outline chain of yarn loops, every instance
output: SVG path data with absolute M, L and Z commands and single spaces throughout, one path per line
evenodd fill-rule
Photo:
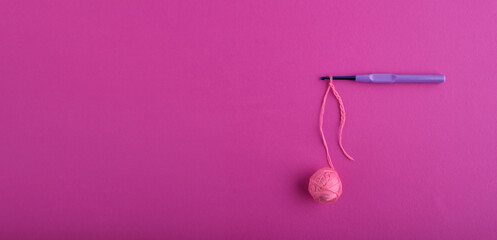
M 331 168 L 334 169 L 331 159 L 327 142 L 324 135 L 323 126 L 323 120 L 327 98 L 330 91 L 331 90 L 338 102 L 340 111 L 340 123 L 338 135 L 338 139 L 339 145 L 344 155 L 350 160 L 354 160 L 345 150 L 342 144 L 342 135 L 343 129 L 345 124 L 346 116 L 343 103 L 341 98 L 334 86 L 332 78 L 330 78 L 329 82 L 328 87 L 324 96 L 322 103 L 319 120 L 319 126 L 322 139 L 326 152 L 327 160 Z

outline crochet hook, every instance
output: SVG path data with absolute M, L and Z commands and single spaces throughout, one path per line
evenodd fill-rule
M 422 75 L 400 74 L 385 74 L 368 74 L 352 76 L 332 76 L 331 78 L 334 80 L 350 80 L 359 82 L 378 83 L 406 83 L 410 82 L 415 83 L 440 83 L 445 82 L 445 75 Z M 321 77 L 321 80 L 329 80 L 331 76 Z

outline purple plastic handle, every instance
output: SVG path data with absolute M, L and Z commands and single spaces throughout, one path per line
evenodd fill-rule
M 395 74 L 369 74 L 367 75 L 356 75 L 356 81 L 360 82 L 381 83 L 392 83 L 401 82 L 407 83 L 405 82 L 424 83 L 438 83 L 445 82 L 445 75 L 417 75 Z

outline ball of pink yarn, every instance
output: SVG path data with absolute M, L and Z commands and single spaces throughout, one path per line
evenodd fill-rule
M 340 196 L 342 192 L 342 185 L 338 173 L 334 169 L 330 168 L 321 168 L 313 174 L 310 178 L 308 190 L 311 196 L 316 200 L 320 202 L 327 203 L 332 203 L 336 201 Z

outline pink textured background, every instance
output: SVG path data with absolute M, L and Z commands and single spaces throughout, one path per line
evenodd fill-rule
M 0 239 L 406 239 L 496 239 L 497 215 L 497 1 L 479 1 L 265 1 L 4 1 L 0 1 Z M 306 192 L 307 179 L 318 168 L 326 166 L 325 154 L 318 135 L 317 120 L 320 102 L 327 85 L 317 78 L 326 74 L 358 74 L 372 72 L 446 74 L 447 82 L 443 84 L 406 84 L 376 85 L 342 82 L 336 84 L 345 103 L 348 119 L 344 134 L 344 146 L 358 161 L 347 161 L 336 146 L 337 106 L 331 98 L 327 109 L 325 130 L 331 145 L 332 157 L 343 182 L 343 195 L 337 203 L 329 205 L 314 202 Z

